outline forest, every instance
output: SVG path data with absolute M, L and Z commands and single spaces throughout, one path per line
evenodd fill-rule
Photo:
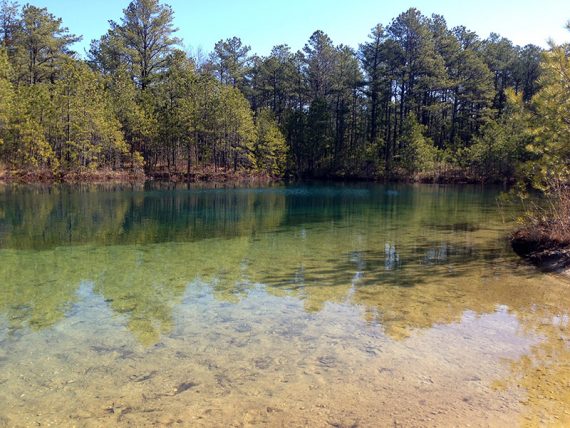
M 496 33 L 484 39 L 463 26 L 449 28 L 443 15 L 426 16 L 412 7 L 385 25 L 379 23 L 357 49 L 333 42 L 323 31 L 314 31 L 303 49 L 294 53 L 286 44 L 275 46 L 268 56 L 258 56 L 238 37 L 219 41 L 209 55 L 185 53 L 173 23 L 174 9 L 158 0 L 132 0 L 118 22 L 110 21 L 107 33 L 93 41 L 85 55 L 73 51 L 73 45 L 82 38 L 69 32 L 62 21 L 46 9 L 2 0 L 0 10 L 0 168 L 13 175 L 39 171 L 55 177 L 100 170 L 125 171 L 152 177 L 179 176 L 189 180 L 199 172 L 216 171 L 280 178 L 332 178 L 509 181 L 518 178 L 539 188 L 567 175 L 570 145 L 570 79 L 569 46 L 518 46 Z

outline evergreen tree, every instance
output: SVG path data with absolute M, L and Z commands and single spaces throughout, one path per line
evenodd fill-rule
M 13 77 L 12 74 L 12 69 L 8 60 L 8 56 L 5 48 L 0 48 L 0 150 L 3 143 L 3 141 L 8 130 L 12 118 L 15 99 L 14 90 L 11 81 Z
M 256 104 L 261 108 L 268 107 L 272 110 L 280 124 L 282 124 L 287 110 L 295 107 L 294 94 L 293 92 L 296 72 L 295 65 L 293 61 L 294 56 L 287 45 L 278 45 L 273 48 L 269 56 L 265 58 L 261 58 L 257 61 L 254 72 L 255 77 L 252 89 L 252 93 L 256 100 Z
M 3 44 L 5 48 L 11 51 L 14 46 L 14 34 L 18 26 L 20 5 L 16 2 L 8 0 L 2 0 L 0 3 L 0 44 Z
M 19 87 L 15 94 L 13 106 L 13 114 L 6 133 L 3 146 L 3 160 L 8 163 L 12 169 L 20 171 L 49 169 L 57 173 L 59 164 L 53 149 L 46 138 L 44 125 L 42 121 L 46 120 L 44 109 L 49 106 L 49 94 L 45 85 L 39 84 L 34 87 L 26 86 Z M 42 114 L 38 115 L 39 110 Z
M 410 113 L 403 122 L 402 133 L 399 139 L 399 166 L 409 174 L 433 170 L 437 159 L 437 150 L 433 145 L 432 141 L 424 136 L 424 127 L 420 126 L 414 114 Z
M 369 40 L 360 46 L 359 53 L 359 57 L 366 79 L 366 94 L 368 98 L 368 140 L 373 145 L 377 145 L 380 139 L 386 139 L 386 135 L 380 136 L 382 119 L 388 121 L 390 116 L 385 114 L 389 108 L 392 93 L 391 89 L 392 81 L 386 46 L 386 36 L 385 31 L 382 25 L 378 23 L 372 30 L 369 36 Z M 384 127 L 390 126 L 387 123 L 383 123 Z
M 172 35 L 178 30 L 173 26 L 174 12 L 170 6 L 162 4 L 157 0 L 133 0 L 124 11 L 120 23 L 110 21 L 111 27 L 107 35 L 99 41 L 93 43 L 90 52 L 92 62 L 104 70 L 113 72 L 118 65 L 125 64 L 129 69 L 137 85 L 144 90 L 159 76 L 165 72 L 169 56 L 175 46 L 181 41 Z
M 332 41 L 328 35 L 321 31 L 316 31 L 310 38 L 303 50 L 305 63 L 305 69 L 308 88 L 313 99 L 326 101 L 331 93 L 333 83 L 332 78 L 336 64 L 337 58 L 336 51 Z
M 248 45 L 244 45 L 239 37 L 234 37 L 224 40 L 220 40 L 215 46 L 211 58 L 217 78 L 224 84 L 231 85 L 238 88 L 244 92 L 246 85 L 246 76 L 249 71 L 250 56 L 249 55 L 251 49 Z
M 539 83 L 542 88 L 532 100 L 533 116 L 534 120 L 531 124 L 531 131 L 533 138 L 533 143 L 527 146 L 534 159 L 527 164 L 527 172 L 535 187 L 544 190 L 567 183 L 570 178 L 570 123 L 568 119 L 570 115 L 570 44 L 559 46 L 553 46 L 550 52 L 544 54 Z
M 254 151 L 257 169 L 271 176 L 279 177 L 284 175 L 285 171 L 287 156 L 287 146 L 286 141 L 277 124 L 272 112 L 266 108 L 260 111 L 256 118 L 257 136 Z
M 33 84 L 46 81 L 55 82 L 59 68 L 66 57 L 73 54 L 69 47 L 74 43 L 82 39 L 69 33 L 67 28 L 62 26 L 62 20 L 49 13 L 48 9 L 27 5 L 22 8 L 21 18 L 12 35 L 15 48 L 15 67 L 20 81 Z
M 53 107 L 52 119 L 56 121 L 50 125 L 49 140 L 58 155 L 60 165 L 66 169 L 96 169 L 100 167 L 120 167 L 122 156 L 128 152 L 121 130 L 119 122 L 116 118 L 109 95 L 102 77 L 93 72 L 86 64 L 69 59 L 62 67 L 60 78 L 54 86 L 52 94 L 53 100 Z
M 482 47 L 485 60 L 489 68 L 494 75 L 494 81 L 495 95 L 493 105 L 494 108 L 501 112 L 507 103 L 506 90 L 513 85 L 513 75 L 517 54 L 517 50 L 510 40 L 506 39 L 493 32 L 488 39 L 484 41 Z
M 184 171 L 190 179 L 194 170 L 259 171 L 269 175 L 389 177 L 395 172 L 411 175 L 437 167 L 444 161 L 486 177 L 513 176 L 518 164 L 525 163 L 530 176 L 544 185 L 549 174 L 566 175 L 566 108 L 564 76 L 568 47 L 553 47 L 539 66 L 544 51 L 533 45 L 521 47 L 494 33 L 485 41 L 464 27 L 449 28 L 442 15 L 425 16 L 413 7 L 395 18 L 388 26 L 376 25 L 357 52 L 345 45 L 336 45 L 322 30 L 313 33 L 302 51 L 292 52 L 287 45 L 276 45 L 268 56 L 256 56 L 237 36 L 218 42 L 207 60 L 205 55 L 190 56 L 178 48 L 173 9 L 157 0 L 131 0 L 118 23 L 111 21 L 109 31 L 91 45 L 88 61 L 77 60 L 71 46 L 80 38 L 70 34 L 61 21 L 46 10 L 28 4 L 22 8 L 10 0 L 0 1 L 0 160 L 17 170 L 44 168 L 63 173 L 98 168 L 144 169 L 147 174 Z
M 113 75 L 109 83 L 111 100 L 115 116 L 119 122 L 124 138 L 130 151 L 130 165 L 131 169 L 139 169 L 144 163 L 143 153 L 147 143 L 155 137 L 156 131 L 156 122 L 153 116 L 148 114 L 139 104 L 139 92 L 131 79 L 127 70 L 121 66 Z
M 483 128 L 481 134 L 475 138 L 473 144 L 466 149 L 467 157 L 466 167 L 470 168 L 483 180 L 487 179 L 494 180 L 508 180 L 514 178 L 518 168 L 527 157 L 525 147 L 532 142 L 528 132 L 528 126 L 530 117 L 525 108 L 522 94 L 517 95 L 514 89 L 507 89 L 506 94 L 506 100 L 504 114 L 495 119 L 489 119 Z

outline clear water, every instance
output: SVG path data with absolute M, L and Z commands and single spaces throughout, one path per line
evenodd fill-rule
M 467 187 L 351 185 L 314 185 L 247 189 L 67 187 L 0 187 L 0 426 L 260 426 L 562 426 L 570 424 L 570 283 L 561 277 L 543 274 L 521 262 L 511 251 L 505 238 L 512 226 L 510 209 L 497 207 L 498 190 Z

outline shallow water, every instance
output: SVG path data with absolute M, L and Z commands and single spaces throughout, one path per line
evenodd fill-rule
M 467 187 L 347 185 L 316 185 L 246 189 L 72 188 L 0 187 L 0 426 L 108 426 L 112 425 L 235 426 L 559 426 L 570 425 L 570 283 L 561 277 L 541 273 L 521 262 L 511 251 L 505 238 L 511 227 L 512 209 L 497 206 L 498 190 Z

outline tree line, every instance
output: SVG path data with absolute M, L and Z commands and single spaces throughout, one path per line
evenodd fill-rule
M 551 99 L 540 92 L 548 82 L 549 64 L 555 54 L 568 58 L 568 50 L 558 46 L 546 51 L 535 45 L 520 47 L 495 33 L 484 39 L 462 26 L 450 28 L 442 15 L 426 16 L 412 7 L 385 26 L 378 24 L 358 49 L 336 44 L 323 31 L 314 32 L 303 49 L 295 53 L 288 45 L 276 45 L 267 56 L 257 55 L 237 37 L 219 41 L 209 55 L 185 53 L 173 23 L 174 10 L 158 0 L 133 0 L 102 37 L 92 42 L 85 59 L 71 49 L 79 39 L 46 9 L 2 0 L 0 10 L 0 159 L 10 170 L 47 169 L 57 173 L 96 169 L 143 170 L 150 175 L 162 171 L 189 174 L 204 168 L 226 171 L 245 171 L 273 176 L 385 178 L 460 170 L 483 178 L 514 177 L 521 163 L 541 158 L 540 147 L 529 150 L 528 120 L 521 118 L 537 104 Z

